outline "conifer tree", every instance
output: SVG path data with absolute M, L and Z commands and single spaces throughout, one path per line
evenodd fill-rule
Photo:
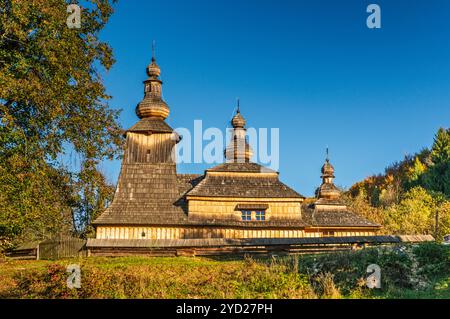
M 435 165 L 439 165 L 439 164 L 448 162 L 450 159 L 450 136 L 449 131 L 442 128 L 440 128 L 435 136 L 431 154 L 432 160 Z
M 424 185 L 427 189 L 445 194 L 446 196 L 450 197 L 450 136 L 449 132 L 441 127 L 436 134 L 431 153 L 432 165 L 424 177 Z

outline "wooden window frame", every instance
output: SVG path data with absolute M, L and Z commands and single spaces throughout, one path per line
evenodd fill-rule
M 255 221 L 262 222 L 266 221 L 267 219 L 266 210 L 261 209 L 257 210 L 242 209 L 241 212 L 241 220 L 245 222 Z
M 255 220 L 258 221 L 266 221 L 266 211 L 264 210 L 256 210 L 255 213 Z
M 252 211 L 250 210 L 242 210 L 241 213 L 241 220 L 245 222 L 252 221 Z

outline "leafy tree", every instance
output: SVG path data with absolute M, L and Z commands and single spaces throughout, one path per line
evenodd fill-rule
M 437 208 L 436 203 L 432 196 L 422 187 L 418 186 L 418 187 L 413 188 L 406 193 L 400 203 L 390 207 L 386 210 L 385 223 L 386 226 L 391 232 L 399 234 L 434 234 L 434 221 Z
M 351 205 L 355 211 L 360 210 L 362 215 L 385 226 L 384 233 L 415 234 L 430 234 L 435 235 L 440 239 L 449 232 L 450 217 L 448 212 L 450 193 L 450 131 L 442 128 L 436 133 L 431 150 L 425 148 L 413 156 L 407 156 L 401 161 L 393 164 L 386 169 L 384 174 L 376 175 L 367 178 L 363 181 L 353 185 L 348 193 Z M 438 217 L 438 230 L 436 234 L 436 217 Z
M 383 209 L 372 206 L 367 200 L 367 196 L 362 188 L 360 192 L 356 197 L 352 197 L 350 193 L 344 193 L 343 198 L 350 210 L 366 218 L 371 221 L 383 225 L 384 221 Z
M 438 229 L 437 236 L 436 236 L 438 240 L 442 240 L 445 235 L 450 235 L 450 201 L 445 201 L 439 206 L 438 213 Z
M 408 169 L 408 175 L 407 184 L 412 186 L 416 186 L 420 185 L 422 175 L 426 172 L 427 168 L 427 166 L 420 160 L 419 156 L 416 156 L 413 163 L 412 164 Z
M 103 211 L 107 203 L 112 202 L 114 191 L 114 187 L 106 182 L 104 175 L 97 170 L 94 162 L 90 161 L 85 161 L 81 172 L 77 175 L 77 179 L 74 186 L 76 195 L 76 204 L 73 209 L 74 210 L 73 219 L 74 228 L 80 233 L 83 232 L 87 235 L 93 234 L 93 230 L 90 223 Z
M 400 197 L 403 190 L 401 184 L 402 184 L 400 179 L 396 178 L 391 174 L 386 177 L 384 183 L 380 192 L 378 196 L 378 206 L 386 207 L 387 206 L 398 203 Z
M 99 39 L 99 35 L 112 13 L 113 0 L 83 0 L 81 29 L 69 29 L 66 24 L 67 14 L 67 1 L 61 0 L 0 0 L 0 173 L 0 238 L 6 240 L 31 233 L 35 236 L 47 236 L 64 229 L 57 225 L 75 219 L 69 215 L 78 213 L 77 208 L 89 201 L 89 210 L 85 210 L 85 214 L 92 215 L 95 210 L 91 207 L 102 206 L 110 191 L 96 165 L 104 159 L 111 159 L 119 154 L 121 139 L 120 128 L 117 122 L 118 111 L 111 110 L 106 102 L 109 98 L 102 83 L 101 73 L 111 67 L 114 61 L 111 48 Z M 81 159 L 81 167 L 63 167 L 61 157 L 68 148 L 73 149 Z M 87 166 L 93 177 L 87 179 L 82 176 Z M 98 196 L 88 196 L 86 190 L 95 190 Z
M 0 198 L 0 239 L 4 241 L 2 246 L 7 246 L 12 238 L 24 237 L 30 239 L 46 238 L 57 230 L 61 232 L 71 232 L 71 212 L 70 207 L 73 202 L 72 192 L 69 181 L 70 177 L 65 170 L 53 167 L 43 162 L 30 162 L 18 155 L 14 155 L 0 165 L 0 183 L 1 187 Z

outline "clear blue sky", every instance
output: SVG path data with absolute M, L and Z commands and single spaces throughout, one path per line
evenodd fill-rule
M 387 165 L 430 145 L 439 126 L 449 127 L 450 120 L 450 0 L 382 1 L 378 0 L 300 1 L 239 0 L 163 1 L 121 0 L 116 6 L 115 13 L 101 36 L 113 47 L 117 62 L 104 77 L 108 93 L 112 95 L 111 107 L 123 109 L 120 120 L 123 127 L 128 128 L 138 121 L 133 109 L 143 96 L 142 81 L 146 79 L 145 68 L 151 59 L 151 41 L 157 40 L 157 58 L 162 71 L 164 97 L 172 110 L 168 122 L 171 126 L 192 128 L 194 120 L 202 118 L 204 125 L 225 129 L 234 109 L 236 97 L 240 97 L 242 113 L 252 127 L 280 128 L 280 179 L 308 197 L 320 183 L 320 168 L 324 160 L 325 147 L 329 144 L 332 163 L 336 169 L 336 184 L 347 187 L 371 174 L 382 172 Z M 382 12 L 382 29 L 371 30 L 366 27 L 366 6 L 371 3 L 380 4 Z M 102 168 L 112 182 L 116 182 L 120 167 L 120 162 L 103 162 Z M 207 165 L 180 165 L 179 172 L 202 173 Z

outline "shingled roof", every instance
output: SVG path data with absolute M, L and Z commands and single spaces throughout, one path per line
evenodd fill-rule
M 163 163 L 157 164 L 127 164 L 122 166 L 119 181 L 114 199 L 112 203 L 100 217 L 95 220 L 94 224 L 124 224 L 128 225 L 139 224 L 178 224 L 187 222 L 187 216 L 182 207 L 175 204 L 185 191 L 189 189 L 189 185 L 185 182 L 185 178 L 178 179 L 176 172 L 176 165 Z
M 368 220 L 363 217 L 358 215 L 355 213 L 348 210 L 318 210 L 314 209 L 314 205 L 302 205 L 302 219 L 304 222 L 312 227 L 366 227 L 377 228 L 381 226 Z
M 278 173 L 273 170 L 265 167 L 259 164 L 250 162 L 245 162 L 241 163 L 237 162 L 229 162 L 231 163 L 226 163 L 220 164 L 214 167 L 207 170 L 207 171 L 212 172 L 233 172 L 254 173 Z
M 187 193 L 187 196 L 214 197 L 230 197 L 253 198 L 305 198 L 279 180 L 277 172 L 262 166 L 256 163 L 234 163 L 224 163 L 207 170 L 204 178 L 200 183 Z M 251 173 L 249 174 L 237 175 L 220 174 L 229 172 L 244 173 Z M 268 176 L 263 173 L 269 173 L 274 175 Z M 219 174 L 209 174 L 210 172 Z
M 189 220 L 187 216 L 187 203 L 185 195 L 198 196 L 223 196 L 261 198 L 303 198 L 303 197 L 279 181 L 277 176 L 263 177 L 207 176 L 190 174 L 176 174 L 175 164 L 127 164 L 122 167 L 121 175 L 113 202 L 100 217 L 95 220 L 94 225 L 169 225 L 202 226 L 226 226 L 259 228 L 282 227 L 329 227 L 333 226 L 342 227 L 379 227 L 379 226 L 349 211 L 335 210 L 322 211 L 314 209 L 314 205 L 302 205 L 302 220 L 271 220 L 263 223 L 231 220 L 211 220 L 205 221 Z M 246 165 L 247 170 L 257 166 Z
M 174 169 L 174 164 L 137 164 L 133 165 L 127 164 L 122 169 L 118 187 L 113 202 L 100 217 L 95 220 L 94 225 L 157 225 L 202 226 L 226 226 L 259 228 L 282 227 L 302 227 L 306 226 L 302 220 L 273 220 L 262 223 L 232 220 L 209 220 L 205 221 L 193 220 L 187 220 L 187 203 L 184 194 L 203 181 L 204 175 L 188 174 L 181 174 L 173 175 Z
M 140 120 L 137 123 L 129 129 L 128 132 L 143 132 L 172 133 L 173 129 L 164 121 L 160 119 L 156 118 L 144 118 Z

